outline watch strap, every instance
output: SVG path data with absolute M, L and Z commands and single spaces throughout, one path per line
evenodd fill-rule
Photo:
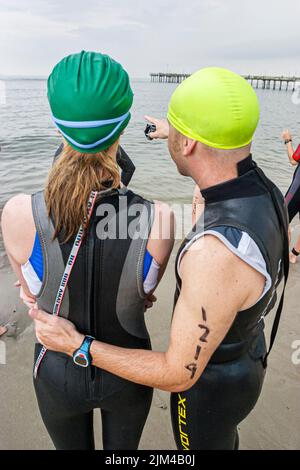
M 87 353 L 89 353 L 91 344 L 92 342 L 95 338 L 91 336 L 87 335 L 84 339 L 79 349 L 77 350 L 81 350 Z

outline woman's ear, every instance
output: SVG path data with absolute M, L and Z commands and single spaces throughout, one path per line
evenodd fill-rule
M 183 155 L 187 157 L 191 155 L 194 151 L 198 141 L 190 139 L 186 137 L 185 136 L 183 143 Z

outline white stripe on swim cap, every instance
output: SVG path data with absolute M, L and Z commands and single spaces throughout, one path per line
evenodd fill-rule
M 90 149 L 94 148 L 110 139 L 118 130 L 130 114 L 130 110 L 127 113 L 117 118 L 107 120 L 93 121 L 67 121 L 61 120 L 56 118 L 52 115 L 53 120 L 55 125 L 62 135 L 71 143 L 79 148 L 84 149 Z M 60 125 L 70 128 L 79 128 L 84 129 L 101 127 L 106 125 L 118 123 L 111 133 L 107 136 L 91 144 L 82 144 L 76 141 L 66 134 L 59 126 Z
M 63 131 L 60 128 L 56 122 L 55 123 L 55 124 L 57 128 L 64 137 L 74 145 L 82 149 L 90 149 L 94 148 L 108 140 L 114 135 L 121 126 L 123 124 L 124 120 L 120 122 L 119 123 L 109 135 L 91 144 L 81 144 L 70 137 Z
M 67 121 L 59 119 L 52 115 L 52 118 L 55 123 L 69 128 L 95 128 L 100 127 L 111 124 L 120 123 L 124 122 L 127 118 L 129 115 L 129 110 L 128 112 L 121 116 L 120 117 L 106 120 L 90 121 Z

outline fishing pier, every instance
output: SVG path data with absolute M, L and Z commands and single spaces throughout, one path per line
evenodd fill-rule
M 300 77 L 271 76 L 263 75 L 243 75 L 243 79 L 244 78 L 255 88 L 278 90 L 288 90 L 295 91 L 298 82 L 300 87 Z M 163 73 L 150 73 L 151 82 L 168 83 L 180 83 L 184 80 L 191 75 L 182 73 L 179 74 L 175 73 Z
M 243 77 L 255 88 L 270 89 L 277 90 L 275 89 L 282 90 L 290 90 L 295 91 L 298 82 L 300 86 L 300 77 L 295 77 L 273 76 L 264 76 L 252 75 L 248 75 Z
M 168 83 L 180 83 L 184 80 L 190 76 L 190 74 L 164 73 L 152 73 L 150 74 L 151 80 L 151 82 Z

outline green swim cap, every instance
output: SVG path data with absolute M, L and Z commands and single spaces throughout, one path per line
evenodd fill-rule
M 131 89 L 128 75 L 121 65 L 106 55 L 99 53 L 82 51 L 81 53 L 70 55 L 61 60 L 54 68 L 48 79 L 48 98 L 54 122 L 58 129 L 74 149 L 82 153 L 96 153 L 112 145 L 118 138 L 129 122 L 131 115 L 129 111 L 133 101 L 133 93 Z
M 221 68 L 212 67 L 200 70 L 181 83 L 172 96 L 169 106 L 168 119 L 172 126 L 185 136 L 203 143 L 211 147 L 219 149 L 234 149 L 243 147 L 249 144 L 252 140 L 259 121 L 259 104 L 257 96 L 250 84 L 240 76 L 228 70 Z

